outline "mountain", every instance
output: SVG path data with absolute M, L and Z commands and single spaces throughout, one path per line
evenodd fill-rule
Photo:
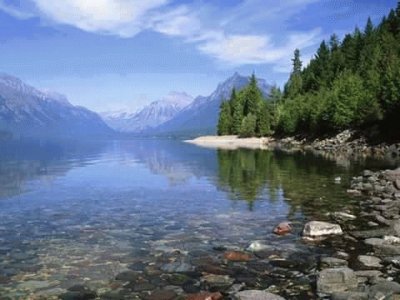
M 175 117 L 147 133 L 151 135 L 170 136 L 198 136 L 208 134 L 215 134 L 217 124 L 220 105 L 224 99 L 229 99 L 233 88 L 239 90 L 245 87 L 250 81 L 250 76 L 243 76 L 237 73 L 235 74 L 222 83 L 219 84 L 214 92 L 207 97 L 199 96 L 189 105 L 180 111 Z M 268 95 L 272 85 L 267 84 L 265 80 L 257 78 L 258 85 L 264 96 Z
M 8 132 L 14 136 L 25 137 L 62 137 L 103 136 L 112 134 L 113 130 L 107 126 L 97 114 L 83 107 L 75 106 L 68 102 L 66 97 L 57 93 L 46 91 L 40 91 L 26 84 L 21 80 L 15 77 L 5 74 L 0 74 L 0 132 Z
M 141 133 L 156 127 L 170 120 L 185 107 L 192 102 L 193 98 L 187 94 L 182 92 L 170 92 L 167 96 L 160 100 L 151 103 L 136 113 L 118 112 L 106 113 L 102 114 L 103 120 L 112 128 L 119 132 L 132 133 Z

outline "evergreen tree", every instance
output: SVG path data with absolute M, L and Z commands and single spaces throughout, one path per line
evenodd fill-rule
M 232 122 L 230 106 L 229 102 L 225 101 L 224 100 L 221 104 L 220 108 L 219 121 L 218 119 L 217 131 L 218 135 L 227 135 L 231 134 L 231 130 Z
M 237 135 L 240 133 L 241 123 L 242 125 L 243 113 L 243 105 L 241 100 L 238 96 L 236 92 L 235 88 L 233 88 L 230 100 L 231 109 L 232 117 L 232 129 L 231 127 L 232 134 Z
M 294 52 L 294 58 L 292 59 L 293 65 L 293 70 L 290 76 L 290 78 L 288 82 L 285 86 L 285 96 L 289 98 L 291 98 L 297 95 L 301 92 L 303 84 L 302 83 L 301 70 L 302 66 L 302 62 L 300 59 L 300 51 L 301 50 L 297 49 Z
M 240 137 L 251 137 L 255 136 L 256 130 L 256 116 L 250 113 L 246 116 L 245 116 L 242 122 L 241 130 L 240 131 Z
M 259 104 L 262 100 L 262 95 L 257 85 L 257 81 L 254 72 L 250 78 L 250 82 L 248 86 L 246 87 L 245 91 L 245 95 L 244 114 L 245 116 L 249 114 L 257 115 L 256 114 L 259 108 Z

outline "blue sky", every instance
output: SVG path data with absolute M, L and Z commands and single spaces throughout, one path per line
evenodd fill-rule
M 358 26 L 363 28 L 369 15 L 376 24 L 392 8 L 396 7 L 398 0 L 223 0 L 219 1 L 185 0 L 85 0 L 0 0 L 0 71 L 14 75 L 41 89 L 48 89 L 65 94 L 73 104 L 83 105 L 96 111 L 103 111 L 124 109 L 134 110 L 173 91 L 185 91 L 193 96 L 210 94 L 218 83 L 236 72 L 247 74 L 254 73 L 270 82 L 282 85 L 288 77 L 293 49 L 300 48 L 305 63 L 309 60 L 322 40 L 328 38 L 334 32 L 341 36 Z

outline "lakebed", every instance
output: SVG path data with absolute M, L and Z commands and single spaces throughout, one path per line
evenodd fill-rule
M 255 297 L 253 290 L 267 291 L 259 297 L 283 297 L 287 299 L 318 299 L 334 292 L 336 297 L 347 297 L 346 291 L 332 291 L 336 284 L 325 281 L 319 290 L 317 282 L 322 270 L 329 270 L 328 278 L 345 278 L 339 285 L 351 291 L 353 296 L 368 297 L 369 293 L 396 292 L 398 276 L 397 261 L 380 257 L 364 240 L 370 238 L 356 233 L 388 226 L 377 221 L 363 204 L 373 197 L 363 186 L 371 177 L 382 185 L 380 175 L 362 174 L 365 169 L 377 170 L 397 167 L 397 161 L 368 158 L 349 159 L 347 163 L 312 153 L 254 149 L 208 149 L 173 141 L 137 140 L 133 141 L 114 141 L 89 145 L 66 146 L 40 145 L 26 157 L 15 151 L 1 153 L 1 202 L 0 294 L 5 299 L 127 299 L 190 299 Z M 303 240 L 303 232 L 306 222 L 323 221 L 340 225 L 343 233 L 321 240 Z M 291 231 L 284 235 L 273 234 L 274 227 L 284 221 L 290 222 Z M 380 197 L 374 205 L 388 205 L 398 200 Z M 381 210 L 379 215 L 394 222 L 397 211 L 389 219 Z M 382 236 L 394 236 L 385 230 Z M 360 261 L 375 265 L 361 266 Z M 353 183 L 353 176 L 362 182 Z

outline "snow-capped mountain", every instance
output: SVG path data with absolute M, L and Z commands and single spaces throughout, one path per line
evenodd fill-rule
M 218 85 L 215 91 L 207 97 L 199 96 L 189 105 L 180 111 L 175 117 L 161 125 L 151 132 L 151 134 L 158 135 L 186 135 L 195 136 L 207 134 L 215 134 L 217 124 L 220 105 L 224 99 L 229 99 L 233 88 L 240 90 L 250 83 L 250 76 L 243 76 L 237 73 L 234 74 L 234 75 Z M 258 86 L 265 97 L 269 94 L 271 87 L 264 79 L 257 78 Z
M 25 83 L 21 80 L 15 77 L 5 74 L 0 74 L 0 131 L 11 133 L 16 136 L 29 137 L 67 137 L 108 135 L 114 133 L 102 120 L 97 114 L 85 108 L 72 105 L 68 101 L 66 97 L 57 93 L 46 91 L 41 91 Z
M 158 126 L 170 120 L 185 107 L 190 104 L 193 98 L 187 94 L 182 92 L 172 92 L 160 100 L 151 103 L 135 113 L 123 112 L 125 111 L 119 112 L 103 113 L 102 115 L 103 119 L 109 126 L 117 131 L 128 133 L 140 133 Z

